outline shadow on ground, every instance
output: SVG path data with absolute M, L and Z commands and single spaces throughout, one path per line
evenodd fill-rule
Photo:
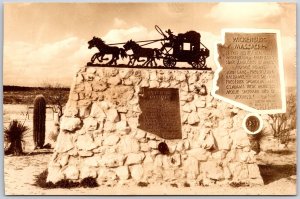
M 38 152 L 32 152 L 24 154 L 24 156 L 31 156 L 43 154 L 53 154 L 53 152 L 51 151 L 43 151 L 45 152 L 41 151 L 36 151 Z
M 290 155 L 295 153 L 295 151 L 292 151 L 288 149 L 287 150 L 283 150 L 273 151 L 267 150 L 266 153 L 269 153 L 281 155 Z
M 264 182 L 264 184 L 268 184 L 281 179 L 284 178 L 288 178 L 294 175 L 296 175 L 296 165 L 259 165 L 260 172 Z

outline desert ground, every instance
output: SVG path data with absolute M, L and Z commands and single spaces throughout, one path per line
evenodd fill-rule
M 35 176 L 39 174 L 47 168 L 47 164 L 52 154 L 48 151 L 41 151 L 29 155 L 17 157 L 5 157 L 4 161 L 5 191 L 5 195 L 125 195 L 172 195 L 296 195 L 296 179 L 295 172 L 293 172 L 293 165 L 287 166 L 286 164 L 276 167 L 269 167 L 269 176 L 266 176 L 267 182 L 264 186 L 240 187 L 235 188 L 227 185 L 223 186 L 219 185 L 206 187 L 182 187 L 176 188 L 169 185 L 150 185 L 147 187 L 140 187 L 135 185 L 127 186 L 105 187 L 90 188 L 54 189 L 44 189 L 33 185 Z M 295 157 L 288 156 L 291 162 Z M 282 173 L 278 173 L 278 168 L 281 168 Z M 282 159 L 283 163 L 286 160 Z
M 20 105 L 4 104 L 3 111 L 4 127 L 8 125 L 11 120 L 16 118 L 23 122 L 26 117 L 25 124 L 30 128 L 25 137 L 25 145 L 24 149 L 26 153 L 24 156 L 4 156 L 4 171 L 5 195 L 167 195 L 255 195 L 296 195 L 296 144 L 295 140 L 289 143 L 288 148 L 283 150 L 262 152 L 258 155 L 258 159 L 261 172 L 265 185 L 261 186 L 233 187 L 226 185 L 215 185 L 207 187 L 200 186 L 194 187 L 174 187 L 170 185 L 149 185 L 146 187 L 140 187 L 134 184 L 127 186 L 119 185 L 115 187 L 111 187 L 81 188 L 61 189 L 63 188 L 45 189 L 34 185 L 36 176 L 43 172 L 47 167 L 47 165 L 53 153 L 53 149 L 45 149 L 33 150 L 32 119 L 32 110 L 29 110 L 29 114 L 26 116 L 27 109 L 27 105 Z M 47 110 L 46 123 L 46 143 L 51 142 L 48 138 L 49 133 L 52 129 L 54 116 L 51 110 Z

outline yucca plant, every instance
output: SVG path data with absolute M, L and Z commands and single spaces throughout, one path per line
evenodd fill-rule
M 18 156 L 23 154 L 23 149 L 25 132 L 28 130 L 28 127 L 23 124 L 17 120 L 13 120 L 9 125 L 8 127 L 4 129 L 4 138 L 5 140 L 9 145 L 7 149 L 5 149 L 5 155 L 9 155 L 10 154 Z

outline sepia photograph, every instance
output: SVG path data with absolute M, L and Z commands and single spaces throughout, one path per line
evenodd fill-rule
M 297 161 L 296 94 L 297 90 L 296 73 L 296 3 L 268 2 L 156 3 L 7 3 L 3 4 L 3 131 L 4 195 L 249 195 L 297 195 Z

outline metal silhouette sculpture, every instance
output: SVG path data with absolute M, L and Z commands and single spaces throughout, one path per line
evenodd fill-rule
M 125 51 L 132 50 L 133 54 L 132 57 L 128 63 L 129 67 L 131 65 L 133 66 L 137 60 L 139 62 L 143 61 L 145 60 L 140 60 L 140 58 L 144 57 L 148 59 L 141 65 L 144 66 L 153 66 L 153 62 L 155 67 L 158 64 L 155 62 L 155 58 L 159 58 L 161 54 L 161 53 L 156 47 L 155 49 L 149 48 L 144 48 L 142 47 L 134 41 L 130 40 L 124 44 L 126 45 L 122 46 L 124 47 Z
M 188 68 L 184 68 L 176 67 L 177 62 L 186 62 L 193 67 L 191 69 L 208 70 L 212 70 L 206 66 L 206 60 L 209 55 L 209 50 L 201 41 L 201 34 L 195 31 L 190 31 L 176 35 L 169 29 L 164 33 L 156 24 L 155 28 L 163 37 L 162 39 L 135 41 L 130 40 L 122 43 L 106 44 L 102 39 L 95 37 L 88 42 L 89 48 L 96 47 L 98 48 L 99 52 L 94 54 L 87 66 L 102 66 L 113 65 L 121 67 L 150 67 L 163 69 L 167 68 L 180 69 L 190 69 Z M 96 58 L 100 63 L 108 59 L 103 57 L 108 54 L 112 55 L 111 60 L 107 63 L 102 65 L 100 64 L 94 64 Z M 128 56 L 129 57 L 129 61 L 127 65 L 123 64 L 117 64 L 120 54 L 122 59 Z M 146 48 L 142 46 L 145 46 L 157 42 L 161 42 L 161 48 Z M 163 59 L 163 66 L 159 66 L 155 60 Z M 132 50 L 133 54 L 127 54 L 127 50 Z M 123 45 L 123 49 L 118 47 L 112 45 Z M 135 62 L 145 62 L 141 65 Z M 146 58 L 146 60 L 140 60 L 140 58 Z
M 206 67 L 206 59 L 209 55 L 209 51 L 206 47 L 204 48 L 200 48 L 200 37 L 201 39 L 200 33 L 193 31 L 189 31 L 183 34 L 178 34 L 176 37 L 170 30 L 166 31 L 169 35 L 168 37 L 160 30 L 157 25 L 157 30 L 166 38 L 162 46 L 162 51 L 165 55 L 163 62 L 164 66 L 174 68 L 177 62 L 186 62 L 190 64 L 194 68 L 202 69 Z
M 94 47 L 98 48 L 99 52 L 94 54 L 91 59 L 91 62 L 89 63 L 93 64 L 96 59 L 100 62 L 103 62 L 103 60 L 107 60 L 109 59 L 104 59 L 104 56 L 107 54 L 111 54 L 112 56 L 111 60 L 106 64 L 109 65 L 117 65 L 117 59 L 118 61 L 120 54 L 122 58 L 122 59 L 126 57 L 127 57 L 127 55 L 124 49 L 114 46 L 110 46 L 106 44 L 105 43 L 101 38 L 93 37 L 93 39 L 88 42 L 89 46 L 87 47 L 90 49 Z

